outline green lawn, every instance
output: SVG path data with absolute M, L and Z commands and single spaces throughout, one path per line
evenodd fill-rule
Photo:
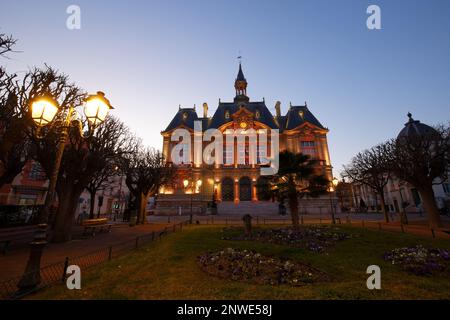
M 450 299 L 450 279 L 439 277 L 421 277 L 409 274 L 398 267 L 385 262 L 382 258 L 383 252 L 399 247 L 421 244 L 427 246 L 450 248 L 450 241 L 427 239 L 405 234 L 366 230 L 352 227 L 339 227 L 351 233 L 357 233 L 362 236 L 341 241 L 326 255 L 278 245 L 248 241 L 231 241 L 221 240 L 222 227 L 200 226 L 193 226 L 166 237 L 160 242 L 155 242 L 105 264 L 93 268 L 82 274 L 82 289 L 71 291 L 60 285 L 43 291 L 31 297 L 38 299 Z M 204 273 L 198 267 L 196 257 L 206 251 L 222 249 L 229 247 L 254 250 L 266 255 L 274 255 L 307 263 L 331 275 L 335 280 L 327 283 L 316 283 L 300 287 L 256 285 L 215 278 Z M 382 290 L 367 290 L 366 285 L 366 267 L 373 264 L 380 265 Z

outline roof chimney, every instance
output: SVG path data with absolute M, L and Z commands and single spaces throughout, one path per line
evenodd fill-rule
M 275 107 L 276 113 L 276 117 L 281 117 L 281 108 L 280 110 L 281 102 L 279 101 L 277 101 Z
M 206 118 L 208 117 L 208 105 L 207 103 L 203 103 L 203 117 Z

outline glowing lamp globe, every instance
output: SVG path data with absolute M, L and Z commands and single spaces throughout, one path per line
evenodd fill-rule
M 337 186 L 339 182 L 338 179 L 334 177 L 332 180 L 332 183 L 334 187 L 338 187 Z
M 34 100 L 31 104 L 31 116 L 36 125 L 40 127 L 45 126 L 52 122 L 59 109 L 57 102 L 52 99 L 48 97 L 41 97 Z
M 97 92 L 97 94 L 88 96 L 86 100 L 86 103 L 84 108 L 84 112 L 86 117 L 91 125 L 95 127 L 99 125 L 104 122 L 110 110 L 113 109 L 108 99 L 105 98 L 105 94 L 102 92 Z

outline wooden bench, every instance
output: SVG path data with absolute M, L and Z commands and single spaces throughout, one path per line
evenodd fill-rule
M 1 252 L 5 255 L 8 251 L 10 247 L 13 243 L 16 244 L 20 243 L 25 244 L 29 243 L 33 240 L 34 234 L 37 229 L 38 228 L 34 225 L 31 226 L 15 227 L 0 229 L 0 248 Z
M 107 222 L 108 222 L 107 218 L 99 218 L 97 219 L 86 219 L 81 222 L 81 224 L 84 228 L 83 235 L 84 236 L 88 235 L 95 236 L 96 233 L 109 232 L 111 231 L 112 224 L 108 224 Z

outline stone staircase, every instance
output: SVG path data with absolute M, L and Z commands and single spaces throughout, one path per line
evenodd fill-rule
M 278 215 L 278 202 L 262 201 L 256 202 L 246 201 L 242 201 L 238 204 L 234 204 L 233 202 L 224 202 L 218 203 L 218 215 L 231 215 L 242 216 L 246 214 L 262 216 L 269 216 Z

